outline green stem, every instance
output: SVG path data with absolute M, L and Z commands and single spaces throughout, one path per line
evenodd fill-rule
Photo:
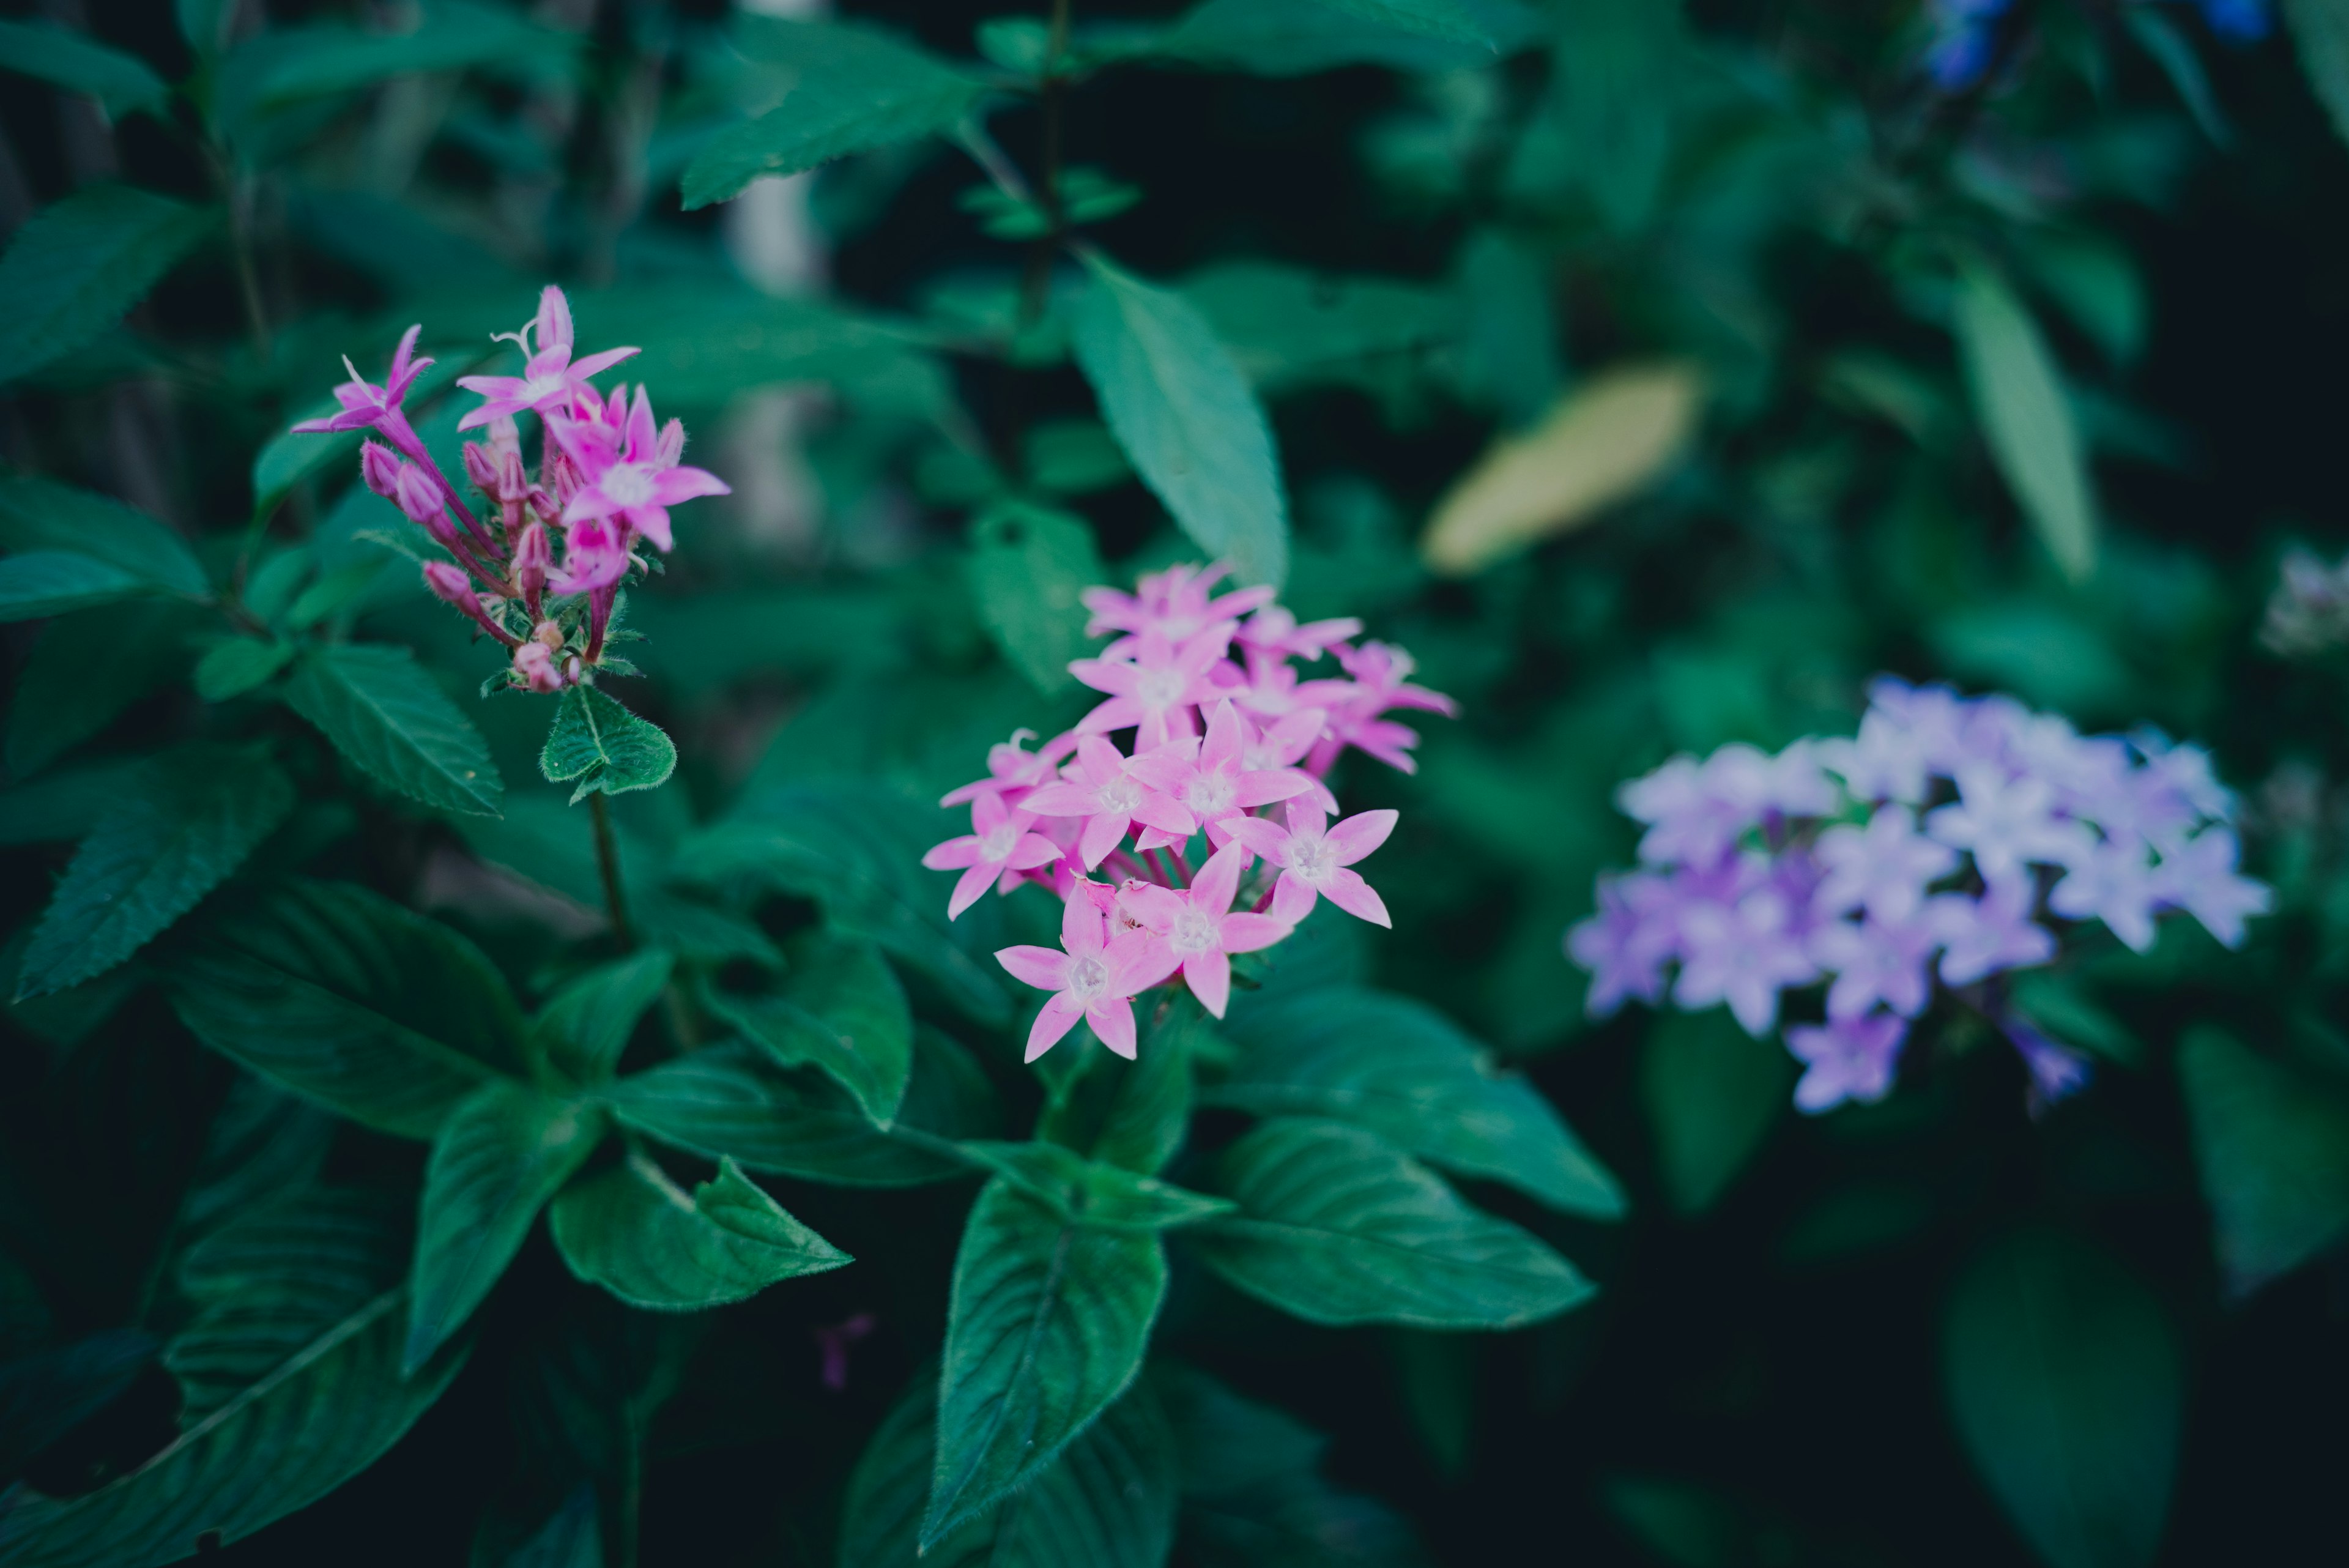
M 608 914 L 615 936 L 624 950 L 634 948 L 636 942 L 628 920 L 616 839 L 611 826 L 605 795 L 599 790 L 589 795 L 597 858 Z

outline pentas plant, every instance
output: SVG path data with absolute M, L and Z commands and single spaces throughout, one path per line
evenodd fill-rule
M 1085 592 L 1089 636 L 1116 635 L 1099 657 L 1071 662 L 1071 674 L 1105 696 L 1072 730 L 1029 751 L 1029 730 L 991 749 L 988 776 L 947 794 L 942 805 L 969 805 L 973 832 L 933 846 L 923 864 L 962 872 L 947 903 L 956 919 L 993 888 L 1004 895 L 1032 882 L 1064 902 L 1061 950 L 1013 946 L 996 955 L 1015 979 L 1054 994 L 1038 1014 L 1025 1047 L 1030 1062 L 1045 1054 L 1082 1018 L 1109 1049 L 1131 1059 L 1137 1050 L 1132 1000 L 1176 977 L 1212 1016 L 1224 1016 L 1232 982 L 1231 958 L 1275 946 L 1325 897 L 1350 915 L 1383 927 L 1392 924 L 1383 902 L 1355 867 L 1391 835 L 1399 814 L 1377 809 L 1341 818 L 1325 778 L 1349 747 L 1410 773 L 1417 734 L 1386 715 L 1400 709 L 1454 714 L 1452 700 L 1410 682 L 1413 663 L 1399 648 L 1357 639 L 1363 625 L 1351 618 L 1300 624 L 1261 586 L 1214 595 L 1230 567 L 1184 565 L 1142 578 L 1135 595 L 1100 586 Z M 1330 672 L 1302 680 L 1297 666 L 1327 662 Z
M 2095 921 L 2135 951 L 2151 948 L 2160 916 L 2183 910 L 2230 948 L 2243 941 L 2246 919 L 2270 909 L 2270 889 L 2239 873 L 2232 797 L 2213 777 L 2207 753 L 2143 729 L 2127 737 L 2079 735 L 2069 722 L 2002 696 L 1966 700 L 1944 686 L 1912 687 L 1889 677 L 1878 680 L 1856 738 L 1805 738 L 1774 756 L 1746 744 L 1725 745 L 1702 761 L 1683 754 L 1619 789 L 1618 805 L 1644 826 L 1638 870 L 1600 876 L 1596 914 L 1568 931 L 1567 952 L 1591 973 L 1588 1011 L 1603 1017 L 1630 1000 L 1696 1010 L 1724 1004 L 1750 1034 L 1764 1036 L 1781 1023 L 1788 995 L 1822 990 L 1823 1021 L 1789 1024 L 1785 1042 L 1806 1067 L 1795 1103 L 1811 1113 L 1889 1094 L 1912 1023 L 1942 994 L 1988 1017 L 2023 1055 L 2039 1104 L 2063 1097 L 2086 1081 L 2085 1059 L 2047 1037 L 2011 1004 L 2002 976 L 2054 961 L 2080 929 Z
M 450 558 L 424 562 L 426 586 L 511 652 L 511 667 L 502 684 L 543 693 L 578 685 L 598 668 L 634 672 L 606 650 L 614 607 L 625 580 L 648 566 L 642 545 L 666 553 L 674 546 L 668 508 L 692 498 L 730 493 L 717 475 L 681 462 L 686 436 L 680 421 L 657 424 L 646 388 L 599 394 L 591 379 L 640 352 L 629 346 L 574 358 L 573 317 L 562 289 L 549 285 L 531 322 L 499 339 L 513 342 L 526 357 L 522 376 L 463 376 L 458 383 L 484 400 L 460 421 L 460 431 L 486 427 L 488 440 L 465 444 L 463 468 L 482 505 L 477 516 L 419 438 L 403 410 L 403 398 L 432 360 L 414 357 L 420 324 L 402 336 L 384 384 L 367 383 L 346 358 L 351 379 L 335 389 L 340 411 L 292 428 L 305 434 L 368 430 L 383 439 L 363 443 L 359 469 L 367 487 L 394 504 Z M 533 415 L 543 430 L 537 472 L 526 462 L 518 416 Z

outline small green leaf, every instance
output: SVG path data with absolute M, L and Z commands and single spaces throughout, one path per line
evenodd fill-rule
M 185 540 L 164 524 L 110 497 L 40 478 L 0 477 L 0 546 L 13 552 L 61 551 L 95 558 L 158 590 L 192 598 L 208 598 L 211 590 L 203 567 Z
M 1142 282 L 1101 257 L 1087 255 L 1091 282 L 1079 299 L 1072 328 L 1071 348 L 1101 402 L 1104 418 L 1143 478 L 1192 541 L 1213 557 L 1232 561 L 1238 583 L 1279 586 L 1287 573 L 1288 523 L 1278 463 L 1263 410 L 1229 353 L 1197 310 L 1176 294 Z
M 2189 1031 L 2178 1048 L 2177 1064 L 2202 1186 L 2215 1222 L 2217 1251 L 2230 1293 L 2240 1298 L 2302 1264 L 2349 1233 L 2349 1092 L 2283 1060 L 2260 1054 L 2216 1029 L 2199 1025 Z
M 538 1211 L 591 1154 L 606 1127 L 602 1113 L 592 1105 L 563 1100 L 510 1080 L 487 1084 L 454 1109 L 440 1130 L 426 1168 L 410 1291 L 410 1309 L 402 1370 L 410 1375 L 426 1364 L 488 1294 L 519 1250 Z
M 687 1194 L 647 1158 L 634 1156 L 567 1189 L 555 1199 L 549 1214 L 554 1239 L 574 1276 L 601 1286 L 631 1306 L 654 1311 L 690 1311 L 741 1301 L 782 1280 L 842 1267 L 854 1261 L 789 1214 L 730 1160 L 721 1160 L 719 1176 Z
M 1053 1143 L 976 1140 L 961 1145 L 964 1153 L 992 1169 L 1073 1223 L 1113 1229 L 1155 1231 L 1194 1223 L 1232 1211 L 1234 1205 L 1228 1199 L 1195 1192 L 1111 1165 L 1092 1160 Z
M 592 793 L 613 794 L 657 787 L 668 779 L 678 760 L 675 746 L 665 732 L 591 686 L 578 685 L 566 689 L 541 758 L 542 770 L 551 783 L 578 782 L 571 798 L 574 805 Z
M 409 1137 L 431 1138 L 454 1107 L 502 1069 L 521 1067 L 522 1019 L 505 982 L 484 955 L 454 930 L 357 886 L 294 880 L 258 906 L 212 925 L 201 940 L 169 960 L 163 976 L 179 1016 L 202 1043 L 258 1074 L 372 1128 Z
M 184 670 L 188 638 L 202 613 L 192 606 L 168 602 L 122 605 L 100 613 L 69 615 L 45 628 L 26 659 L 8 716 L 6 748 L 9 770 L 21 778 L 35 774 L 77 745 L 105 730 L 123 711 Z
M 1984 264 L 1967 262 L 1960 270 L 1953 318 L 1975 411 L 1994 460 L 2041 541 L 2068 577 L 2084 581 L 2095 567 L 2097 524 L 2085 452 L 2054 358 L 2029 311 L 1999 274 Z
M 149 584 L 116 566 L 87 556 L 62 551 L 41 550 L 13 555 L 0 560 L 0 623 L 35 619 L 110 604 L 151 591 Z
M 295 644 L 263 638 L 239 636 L 214 644 L 195 665 L 192 682 L 199 697 L 209 702 L 224 701 L 245 693 L 271 680 L 297 652 Z
M 0 20 L 0 67 L 97 99 L 109 118 L 118 119 L 132 112 L 160 113 L 171 93 L 167 84 L 140 57 L 109 47 L 85 36 L 53 26 Z
M 1003 501 L 973 520 L 968 573 L 978 616 L 1008 659 L 1040 691 L 1050 694 L 1074 686 L 1068 664 L 1094 651 L 1083 630 L 1088 618 L 1079 595 L 1107 578 L 1091 528 L 1081 517 L 1014 501 Z
M 6 316 L 0 319 L 0 384 L 17 379 L 84 347 L 113 325 L 214 226 L 217 214 L 123 185 L 89 186 L 44 209 L 19 228 L 0 263 L 0 298 L 9 301 Z
M 480 733 L 406 648 L 378 644 L 331 644 L 313 649 L 301 659 L 285 687 L 285 701 L 328 738 L 347 760 L 372 779 L 436 809 L 467 815 L 497 815 L 503 798 L 503 783 Z
M 713 1011 L 786 1066 L 815 1065 L 842 1085 L 874 1123 L 885 1127 L 894 1120 L 912 1071 L 914 1031 L 912 1012 L 895 975 L 875 944 L 820 932 L 802 937 L 786 949 L 789 975 L 779 995 L 753 997 L 711 989 L 707 997 Z
M 642 1015 L 657 1000 L 669 981 L 675 956 L 664 950 L 653 950 L 602 965 L 565 983 L 542 1008 L 531 1026 L 536 1052 L 575 1084 L 587 1086 L 609 1081 Z
M 233 871 L 293 807 L 295 791 L 281 771 L 260 751 L 200 744 L 159 755 L 134 774 L 116 809 L 101 819 L 77 852 L 33 935 L 15 989 L 19 999 L 69 987 L 114 967 L 169 927 Z
M 1495 1070 L 1481 1049 L 1441 1014 L 1406 998 L 1341 986 L 1266 998 L 1234 1019 L 1225 1031 L 1245 1052 L 1231 1076 L 1204 1093 L 1204 1100 L 1267 1116 L 1312 1116 L 1350 1123 L 1445 1168 L 1509 1183 L 1562 1211 L 1609 1220 L 1625 1211 L 1623 1190 L 1524 1077 Z
M 940 1385 L 937 1451 L 919 1537 L 925 1552 L 1016 1490 L 1030 1483 L 1133 1381 L 1167 1282 L 1165 1258 L 1154 1234 L 1073 1224 L 1003 1177 L 985 1186 L 971 1212 L 957 1258 Z
M 1174 1442 L 1151 1387 L 1139 1382 L 1114 1403 L 1028 1486 L 926 1548 L 918 1548 L 918 1520 L 933 1472 L 937 1421 L 936 1377 L 920 1375 L 874 1433 L 848 1481 L 836 1568 L 1164 1568 L 1174 1531 L 1177 1480 Z
M 1722 1008 L 1701 1014 L 1665 1012 L 1653 1021 L 1639 1063 L 1639 1093 L 1655 1141 L 1660 1177 L 1672 1205 L 1686 1215 L 1709 1209 L 1753 1157 L 1785 1111 L 1796 1070 L 1784 1049 L 1773 1041 L 1755 1041 Z
M 1241 1216 L 1213 1220 L 1193 1235 L 1209 1265 L 1235 1286 L 1309 1322 L 1336 1325 L 1372 1322 L 1433 1329 L 1501 1329 L 1547 1319 L 1587 1301 L 1594 1289 L 1560 1256 L 1530 1233 L 1466 1205 L 1442 1180 L 1370 1133 L 1331 1124 L 1278 1118 L 1260 1124 L 1225 1152 L 1216 1183 L 1238 1201 Z
M 969 112 L 986 90 L 986 84 L 923 51 L 864 28 L 832 23 L 761 18 L 741 29 L 740 45 L 750 57 L 790 73 L 790 86 L 781 104 L 754 120 L 719 134 L 693 159 L 683 178 L 684 204 L 688 210 L 730 198 L 760 176 L 797 173 L 846 154 L 947 130 Z
M 1943 1322 L 1943 1384 L 1960 1438 L 2013 1523 L 2052 1568 L 2147 1568 L 2158 1551 L 2177 1459 L 2185 1394 L 2185 1367 L 2178 1333 L 2161 1303 L 2127 1270 L 2084 1237 L 2028 1231 L 1998 1240 L 1976 1257 L 1955 1284 Z

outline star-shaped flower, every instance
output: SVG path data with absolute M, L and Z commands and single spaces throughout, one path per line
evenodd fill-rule
M 1082 1017 L 1107 1048 L 1129 1060 L 1136 1056 L 1136 1030 L 1130 999 L 1168 977 L 1175 964 L 1163 943 L 1145 932 L 1130 931 L 1112 940 L 1107 918 L 1091 891 L 1099 885 L 1083 885 L 1071 889 L 1063 910 L 1061 950 L 1026 945 L 1005 948 L 995 954 L 1001 966 L 1024 984 L 1054 992 L 1033 1021 L 1023 1058 L 1031 1063 L 1050 1050 Z
M 1211 1015 L 1224 1017 L 1230 987 L 1229 956 L 1268 948 L 1290 934 L 1290 926 L 1268 915 L 1230 911 L 1248 857 L 1246 847 L 1234 842 L 1217 852 L 1203 866 L 1187 890 L 1130 881 L 1116 898 L 1120 909 L 1163 946 L 1164 954 L 1180 966 L 1191 992 Z
M 981 897 L 988 887 L 1008 875 L 1045 866 L 1061 857 L 1061 850 L 1048 838 L 1032 830 L 1036 818 L 1027 812 L 1007 808 L 999 797 L 982 794 L 972 802 L 973 834 L 942 842 L 926 853 L 921 863 L 929 869 L 964 869 L 949 898 L 949 919 L 956 918 Z
M 524 411 L 544 414 L 566 409 L 574 392 L 595 376 L 640 352 L 633 346 L 607 350 L 573 361 L 574 328 L 567 300 L 559 287 L 551 285 L 543 289 L 536 316 L 521 332 L 506 335 L 521 348 L 527 358 L 523 377 L 471 376 L 460 378 L 459 385 L 483 397 L 486 401 L 465 415 L 458 428 L 465 431 Z

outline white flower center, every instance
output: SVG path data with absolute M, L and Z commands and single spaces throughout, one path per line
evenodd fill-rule
M 1006 823 L 980 837 L 981 858 L 986 861 L 999 862 L 1009 858 L 1021 836 L 1021 830 L 1013 824 Z
M 565 373 L 557 372 L 527 379 L 523 388 L 524 401 L 533 402 L 564 390 L 569 383 Z
M 599 487 L 608 499 L 624 508 L 642 505 L 652 500 L 654 486 L 652 475 L 640 465 L 633 463 L 621 463 L 608 470 L 600 482 Z
M 1181 670 L 1174 669 L 1157 669 L 1143 671 L 1137 681 L 1135 694 L 1137 701 L 1148 709 L 1164 709 L 1174 705 L 1181 697 L 1186 682 Z
M 1143 790 L 1135 781 L 1122 776 L 1112 780 L 1099 790 L 1097 799 L 1107 814 L 1130 814 L 1142 803 Z
M 1336 851 L 1324 836 L 1308 839 L 1292 837 L 1289 846 L 1289 872 L 1306 884 L 1318 886 L 1326 882 L 1339 867 Z
M 1235 789 L 1232 781 L 1221 773 L 1197 774 L 1185 787 L 1184 802 L 1195 814 L 1203 816 L 1212 816 L 1232 809 Z
M 1220 946 L 1219 923 L 1203 910 L 1187 908 L 1175 918 L 1169 934 L 1169 944 L 1175 951 L 1187 954 L 1218 950 Z
M 1087 956 L 1074 959 L 1066 972 L 1065 992 L 1079 1002 L 1089 1002 L 1102 995 L 1107 989 L 1109 978 L 1105 965 L 1098 958 Z

